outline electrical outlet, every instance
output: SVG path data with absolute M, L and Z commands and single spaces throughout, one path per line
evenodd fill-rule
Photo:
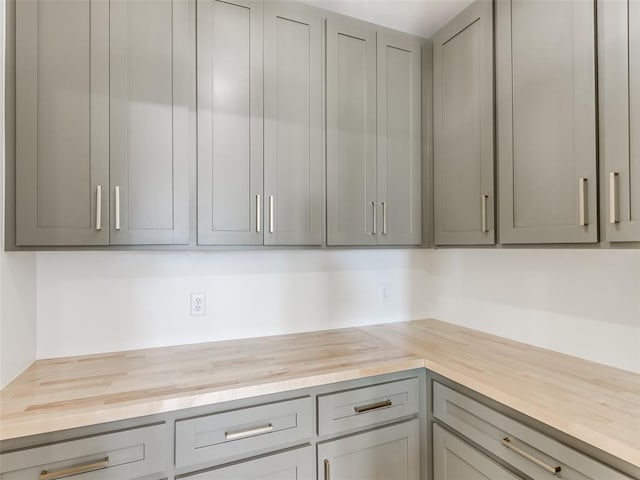
M 205 316 L 205 300 L 206 298 L 205 293 L 191 293 L 191 301 L 190 306 L 191 316 Z
M 388 303 L 391 301 L 392 292 L 389 284 L 384 283 L 379 285 L 379 301 L 381 304 Z

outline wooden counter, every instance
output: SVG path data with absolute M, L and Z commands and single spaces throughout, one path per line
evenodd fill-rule
M 0 440 L 8 439 L 113 421 L 393 372 L 425 367 L 640 468 L 640 375 L 609 367 L 434 320 L 419 321 L 232 341 L 37 361 L 0 393 Z

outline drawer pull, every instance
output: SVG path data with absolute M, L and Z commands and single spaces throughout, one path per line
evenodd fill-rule
M 273 426 L 270 422 L 269 424 L 259 427 L 246 430 L 230 432 L 225 432 L 225 440 L 235 440 L 250 437 L 272 432 L 273 430 Z
M 109 457 L 107 457 L 102 460 L 94 463 L 70 468 L 49 473 L 48 470 L 43 470 L 40 474 L 40 480 L 54 480 L 65 477 L 94 471 L 102 469 L 107 467 L 109 462 Z
M 512 444 L 510 437 L 505 437 L 502 441 L 503 445 L 528 460 L 532 462 L 553 474 L 561 473 L 561 466 L 551 466 L 540 460 L 528 453 Z
M 363 406 L 355 406 L 353 411 L 357 414 L 365 413 L 367 412 L 384 408 L 391 407 L 393 404 L 391 400 L 387 400 L 379 402 Z

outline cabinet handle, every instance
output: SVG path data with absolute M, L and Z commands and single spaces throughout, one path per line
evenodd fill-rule
M 120 230 L 121 227 L 120 222 L 120 189 L 119 185 L 114 187 L 115 193 L 115 230 Z
M 489 231 L 487 227 L 487 201 L 489 197 L 488 195 L 484 194 L 482 194 L 481 199 L 481 232 L 485 233 Z
M 388 399 L 383 401 L 363 406 L 355 406 L 353 411 L 357 414 L 365 413 L 367 412 L 384 408 L 391 407 L 393 404 L 391 400 Z
M 618 213 L 617 196 L 617 180 L 619 176 L 619 172 L 610 172 L 609 177 L 609 223 L 614 224 L 619 223 Z
M 561 470 L 561 466 L 551 466 L 512 444 L 510 437 L 506 437 L 502 439 L 503 445 L 526 459 L 548 471 L 553 474 L 558 474 Z
M 269 199 L 269 233 L 273 233 L 274 231 L 274 196 L 270 194 Z
M 261 232 L 261 195 L 257 193 L 256 198 L 256 232 L 259 233 Z
M 96 230 L 100 231 L 102 228 L 101 213 L 102 207 L 101 202 L 102 204 L 102 186 L 97 184 L 96 189 Z
M 225 440 L 235 440 L 250 437 L 272 432 L 273 430 L 273 426 L 270 422 L 269 424 L 262 426 L 250 429 L 238 431 L 229 432 L 225 432 Z
M 581 177 L 579 180 L 579 199 L 580 203 L 579 208 L 579 226 L 588 226 L 587 215 L 587 206 L 586 202 L 587 188 L 587 178 Z
M 373 222 L 372 235 L 376 235 L 377 233 L 377 213 L 376 202 L 371 202 L 373 215 Z
M 46 469 L 41 471 L 40 476 L 40 480 L 54 480 L 68 476 L 77 475 L 82 473 L 86 473 L 102 469 L 107 467 L 109 462 L 109 457 L 105 457 L 103 460 L 90 464 L 79 466 L 74 467 L 67 469 L 49 473 Z
M 328 459 L 324 459 L 324 480 L 330 480 L 330 463 Z
M 381 202 L 383 217 L 382 234 L 387 234 L 387 206 L 386 202 Z

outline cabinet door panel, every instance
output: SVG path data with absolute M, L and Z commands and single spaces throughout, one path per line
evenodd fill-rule
M 375 31 L 368 24 L 340 17 L 330 17 L 327 22 L 327 240 L 329 245 L 372 245 L 376 243 L 376 178 L 376 43 Z
M 390 31 L 382 30 L 377 33 L 377 105 L 378 111 L 377 132 L 378 160 L 377 164 L 379 229 L 378 244 L 399 245 L 419 244 L 421 240 L 421 42 L 417 38 Z
M 493 59 L 493 16 L 492 1 L 480 0 L 469 7 L 434 36 L 434 201 L 435 243 L 439 245 L 464 244 L 492 244 L 495 240 L 493 213 L 494 197 L 493 176 L 494 172 Z M 485 204 L 486 218 L 483 232 L 483 200 Z
M 111 3 L 111 180 L 114 210 L 112 217 L 111 244 L 173 244 L 188 243 L 188 105 L 189 98 L 188 2 L 180 0 L 129 1 Z M 119 187 L 119 212 L 116 205 L 115 186 Z M 119 215 L 119 229 L 115 221 Z
M 498 150 L 500 183 L 501 242 L 506 243 L 572 243 L 597 241 L 596 182 L 594 9 L 593 2 L 540 2 L 529 0 L 499 0 L 497 4 L 496 46 L 497 59 Z M 580 226 L 580 206 L 584 202 L 586 226 Z M 580 178 L 587 178 L 584 199 L 580 195 Z M 541 35 L 538 27 L 545 24 L 545 34 Z
M 109 89 L 109 5 L 99 1 L 32 1 L 16 2 L 16 196 L 17 245 L 104 245 L 109 243 L 108 217 L 109 119 L 108 103 Z M 101 225 L 97 224 L 98 185 L 102 187 Z
M 278 245 L 318 245 L 322 243 L 323 159 L 322 123 L 322 14 L 317 10 L 297 3 L 276 1 L 265 3 L 265 99 L 265 192 L 264 217 L 267 221 L 265 237 L 265 244 Z M 271 210 L 269 201 L 274 204 Z
M 242 0 L 230 2 L 215 0 L 199 0 L 197 21 L 198 91 L 198 244 L 263 244 L 262 223 L 257 207 L 265 204 L 262 195 L 263 128 L 262 57 L 262 3 Z

